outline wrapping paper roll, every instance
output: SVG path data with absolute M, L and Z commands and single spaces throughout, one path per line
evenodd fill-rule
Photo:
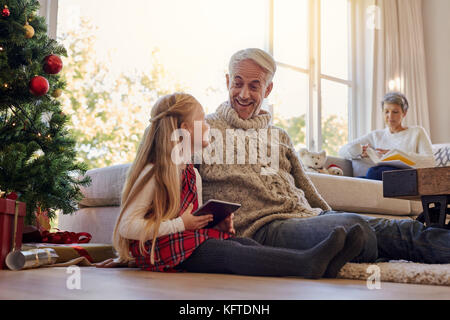
M 20 270 L 39 267 L 43 265 L 50 265 L 56 263 L 58 256 L 54 249 L 48 248 L 42 249 L 33 249 L 24 251 L 16 250 L 9 253 L 6 258 L 6 264 L 10 270 Z
M 84 257 L 91 263 L 98 263 L 110 258 L 116 258 L 117 255 L 112 245 L 108 244 L 85 243 L 81 244 L 60 244 L 38 243 L 27 243 L 22 246 L 22 250 L 37 249 L 45 249 L 49 248 L 54 250 L 58 256 L 56 263 L 64 263 L 76 258 L 80 257 Z

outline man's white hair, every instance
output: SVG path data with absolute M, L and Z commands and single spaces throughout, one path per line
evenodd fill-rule
M 272 80 L 276 71 L 276 63 L 272 56 L 263 50 L 256 48 L 249 48 L 247 49 L 241 50 L 237 52 L 230 58 L 229 67 L 229 72 L 230 76 L 233 76 L 233 72 L 235 65 L 242 61 L 249 59 L 253 61 L 262 68 L 266 71 L 266 84 L 269 84 Z

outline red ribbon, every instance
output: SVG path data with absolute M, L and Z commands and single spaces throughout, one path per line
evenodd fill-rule
M 84 257 L 91 263 L 93 263 L 93 259 L 92 258 L 89 254 L 86 249 L 80 246 L 70 246 L 73 248 L 77 251 L 79 255 Z
M 90 233 L 84 232 L 77 233 L 73 232 L 57 232 L 51 233 L 47 231 L 42 231 L 42 243 L 68 244 L 77 243 L 88 243 L 91 239 L 92 237 Z
M 6 196 L 7 199 L 14 200 L 14 201 L 17 200 L 18 196 L 17 193 L 13 192 L 12 192 Z

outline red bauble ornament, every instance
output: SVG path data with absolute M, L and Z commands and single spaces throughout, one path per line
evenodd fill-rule
M 36 96 L 42 96 L 46 94 L 49 90 L 49 84 L 47 79 L 41 76 L 36 76 L 31 79 L 31 80 L 29 84 L 29 88 L 31 93 Z
M 48 55 L 44 60 L 44 71 L 48 74 L 58 74 L 61 70 L 63 66 L 63 63 L 59 56 L 55 55 Z
M 4 9 L 2 11 L 2 16 L 5 17 L 9 17 L 10 15 L 10 11 L 6 5 L 5 5 Z

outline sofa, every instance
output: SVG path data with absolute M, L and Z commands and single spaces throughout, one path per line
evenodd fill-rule
M 382 217 L 393 219 L 415 219 L 422 211 L 421 202 L 405 200 L 383 198 L 382 182 L 356 178 L 363 171 L 366 164 L 335 157 L 328 157 L 326 166 L 333 164 L 340 166 L 344 172 L 344 176 L 337 176 L 314 173 L 307 173 L 319 192 L 334 210 L 341 211 L 353 212 L 371 216 Z M 126 174 L 130 164 L 123 164 L 89 170 L 86 174 L 92 178 L 91 185 L 82 189 L 84 197 L 79 203 L 79 209 L 73 215 L 58 215 L 58 229 L 73 232 L 89 232 L 92 236 L 91 242 L 108 244 L 112 243 L 112 235 L 115 223 L 120 210 L 120 194 L 126 178 Z M 437 166 L 450 166 L 450 144 L 433 145 Z

